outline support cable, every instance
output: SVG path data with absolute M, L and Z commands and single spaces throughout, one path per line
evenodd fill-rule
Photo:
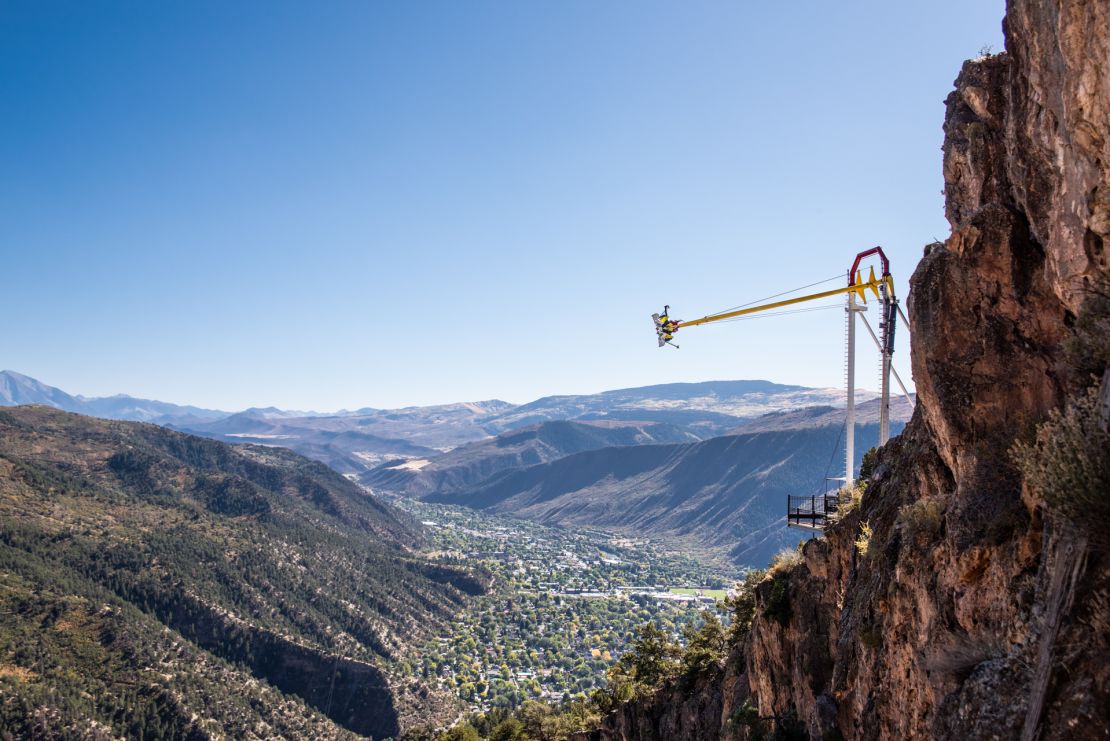
M 706 316 L 711 317 L 726 313 L 751 306 L 776 298 L 800 291 L 809 288 L 843 278 L 842 273 L 823 280 L 822 280 L 803 286 L 789 290 L 743 304 L 718 311 Z
M 725 324 L 739 321 L 743 321 L 759 319 L 776 316 L 780 316 L 817 311 L 842 308 L 840 304 L 833 304 L 806 308 L 756 314 L 717 321 L 715 324 Z
M 840 444 L 844 434 L 845 425 L 842 424 L 838 426 L 838 434 L 836 443 L 833 449 L 825 471 L 824 478 L 822 485 L 826 486 L 829 479 L 829 472 L 838 452 L 840 451 Z

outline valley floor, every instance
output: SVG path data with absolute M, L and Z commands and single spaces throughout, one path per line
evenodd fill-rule
M 674 544 L 630 538 L 595 529 L 560 529 L 449 505 L 436 505 L 398 497 L 389 501 L 423 521 L 434 544 L 431 555 L 448 563 L 481 564 L 494 574 L 494 588 L 455 619 L 446 634 L 438 635 L 396 669 L 403 675 L 422 678 L 456 694 L 473 712 L 515 707 L 529 698 L 557 702 L 605 685 L 606 672 L 631 643 L 639 626 L 651 621 L 680 641 L 684 625 L 700 625 L 709 610 L 727 623 L 728 615 L 719 602 L 743 574 L 736 567 L 674 550 Z

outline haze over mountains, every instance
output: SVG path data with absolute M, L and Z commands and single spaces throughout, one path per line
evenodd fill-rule
M 730 381 L 666 384 L 587 395 L 549 396 L 520 406 L 497 400 L 386 410 L 366 408 L 327 415 L 284 411 L 273 407 L 232 413 L 120 396 L 96 399 L 75 396 L 8 370 L 0 375 L 0 405 L 35 403 L 97 416 L 145 420 L 224 442 L 290 448 L 378 491 L 508 513 L 549 524 L 598 526 L 637 534 L 678 538 L 750 566 L 764 563 L 784 544 L 797 538 L 783 526 L 785 494 L 806 495 L 823 492 L 825 474 L 842 475 L 843 392 L 754 381 Z M 858 406 L 857 459 L 876 442 L 878 405 L 876 401 Z M 913 410 L 903 398 L 891 400 L 895 433 Z M 875 396 L 860 390 L 861 400 Z
M 0 371 L 0 406 L 11 406 L 29 404 L 40 404 L 67 411 L 106 418 L 159 423 L 211 420 L 226 416 L 228 412 L 137 398 L 121 394 L 113 396 L 92 398 L 72 395 L 25 375 L 10 370 Z
M 419 497 L 451 491 L 462 491 L 477 485 L 502 472 L 524 468 L 559 459 L 580 452 L 612 447 L 699 441 L 696 435 L 673 425 L 659 422 L 638 422 L 603 419 L 549 421 L 504 433 L 494 438 L 464 445 L 434 457 L 392 462 L 363 475 L 361 481 L 376 487 Z
M 634 534 L 677 538 L 699 548 L 715 551 L 742 565 L 762 566 L 781 548 L 799 539 L 784 524 L 786 495 L 823 494 L 827 476 L 843 476 L 843 409 L 818 408 L 768 414 L 735 429 L 729 434 L 702 440 L 661 422 L 597 428 L 598 421 L 547 422 L 459 448 L 437 457 L 391 462 L 359 477 L 369 487 L 435 502 L 458 504 L 514 515 L 552 525 L 601 527 Z M 856 438 L 856 466 L 878 437 L 878 400 L 859 405 Z M 904 399 L 892 406 L 892 432 L 898 434 L 913 411 Z
M 844 391 L 837 389 L 817 389 L 752 380 L 668 384 L 582 395 L 550 396 L 520 406 L 497 400 L 386 410 L 369 408 L 325 414 L 286 411 L 271 407 L 234 413 L 142 399 L 121 395 L 99 398 L 77 397 L 16 372 L 0 371 L 0 405 L 43 404 L 64 410 L 108 418 L 152 422 L 231 443 L 252 443 L 288 447 L 349 475 L 366 472 L 386 461 L 398 458 L 428 457 L 511 430 L 547 421 L 562 420 L 600 420 L 667 423 L 702 440 L 718 435 L 769 412 L 843 403 Z M 874 393 L 859 390 L 860 399 L 872 398 Z

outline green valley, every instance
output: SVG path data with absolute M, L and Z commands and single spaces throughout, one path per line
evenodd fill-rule
M 699 628 L 708 610 L 727 623 L 727 612 L 719 601 L 743 574 L 733 566 L 673 550 L 673 544 L 648 539 L 632 539 L 598 529 L 559 529 L 496 514 L 399 498 L 389 501 L 420 519 L 428 530 L 432 556 L 456 569 L 476 564 L 493 575 L 491 592 L 473 600 L 444 633 L 437 635 L 419 651 L 420 660 L 400 664 L 403 674 L 416 675 L 462 699 L 473 712 L 514 708 L 530 698 L 556 702 L 605 686 L 607 670 L 626 652 L 643 624 L 652 623 L 675 641 L 682 641 L 686 627 Z

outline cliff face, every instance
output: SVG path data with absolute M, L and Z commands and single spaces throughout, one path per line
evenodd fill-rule
M 1011 0 L 1007 8 L 1005 53 L 966 62 L 946 103 L 944 162 L 947 214 L 953 232 L 946 242 L 929 246 L 912 279 L 909 304 L 918 408 L 906 431 L 881 450 L 861 506 L 804 548 L 804 562 L 785 578 L 790 617 L 781 622 L 757 615 L 741 669 L 730 663 L 718 684 L 701 692 L 714 731 L 671 712 L 672 726 L 663 734 L 651 706 L 609 717 L 602 738 L 693 738 L 745 736 L 738 711 L 743 704 L 815 738 L 1008 738 L 1105 737 L 1110 727 L 1110 638 L 1107 627 L 1108 557 L 1058 518 L 1050 517 L 1011 462 L 1010 445 L 1063 402 L 1067 378 L 1059 350 L 1088 287 L 1106 267 L 1110 228 L 1110 3 L 1079 0 Z M 772 582 L 765 582 L 757 592 L 762 608 L 771 600 Z M 865 522 L 873 534 L 865 549 L 855 545 Z M 654 702 L 674 705 L 675 699 L 660 693 Z
M 1023 485 L 1009 454 L 1012 441 L 1062 402 L 1064 382 L 1059 347 L 1091 281 L 1106 265 L 1105 243 L 1110 225 L 1110 5 L 1069 0 L 1018 0 L 1008 5 L 1006 53 L 966 63 L 947 102 L 944 155 L 947 213 L 953 232 L 945 244 L 930 246 L 912 278 L 909 306 L 919 410 L 904 435 L 884 449 L 860 509 L 806 549 L 806 564 L 791 575 L 790 594 L 796 615 L 786 628 L 766 620 L 757 622 L 748 656 L 750 684 L 762 715 L 782 716 L 793 710 L 812 735 L 838 731 L 847 737 L 955 736 L 1012 738 L 1039 727 L 1045 736 L 1105 733 L 1108 701 L 1107 636 L 1091 625 L 1092 612 L 1083 599 L 1106 589 L 1106 564 L 1061 523 L 1045 522 L 1042 504 Z M 874 530 L 866 555 L 854 546 L 862 520 Z

